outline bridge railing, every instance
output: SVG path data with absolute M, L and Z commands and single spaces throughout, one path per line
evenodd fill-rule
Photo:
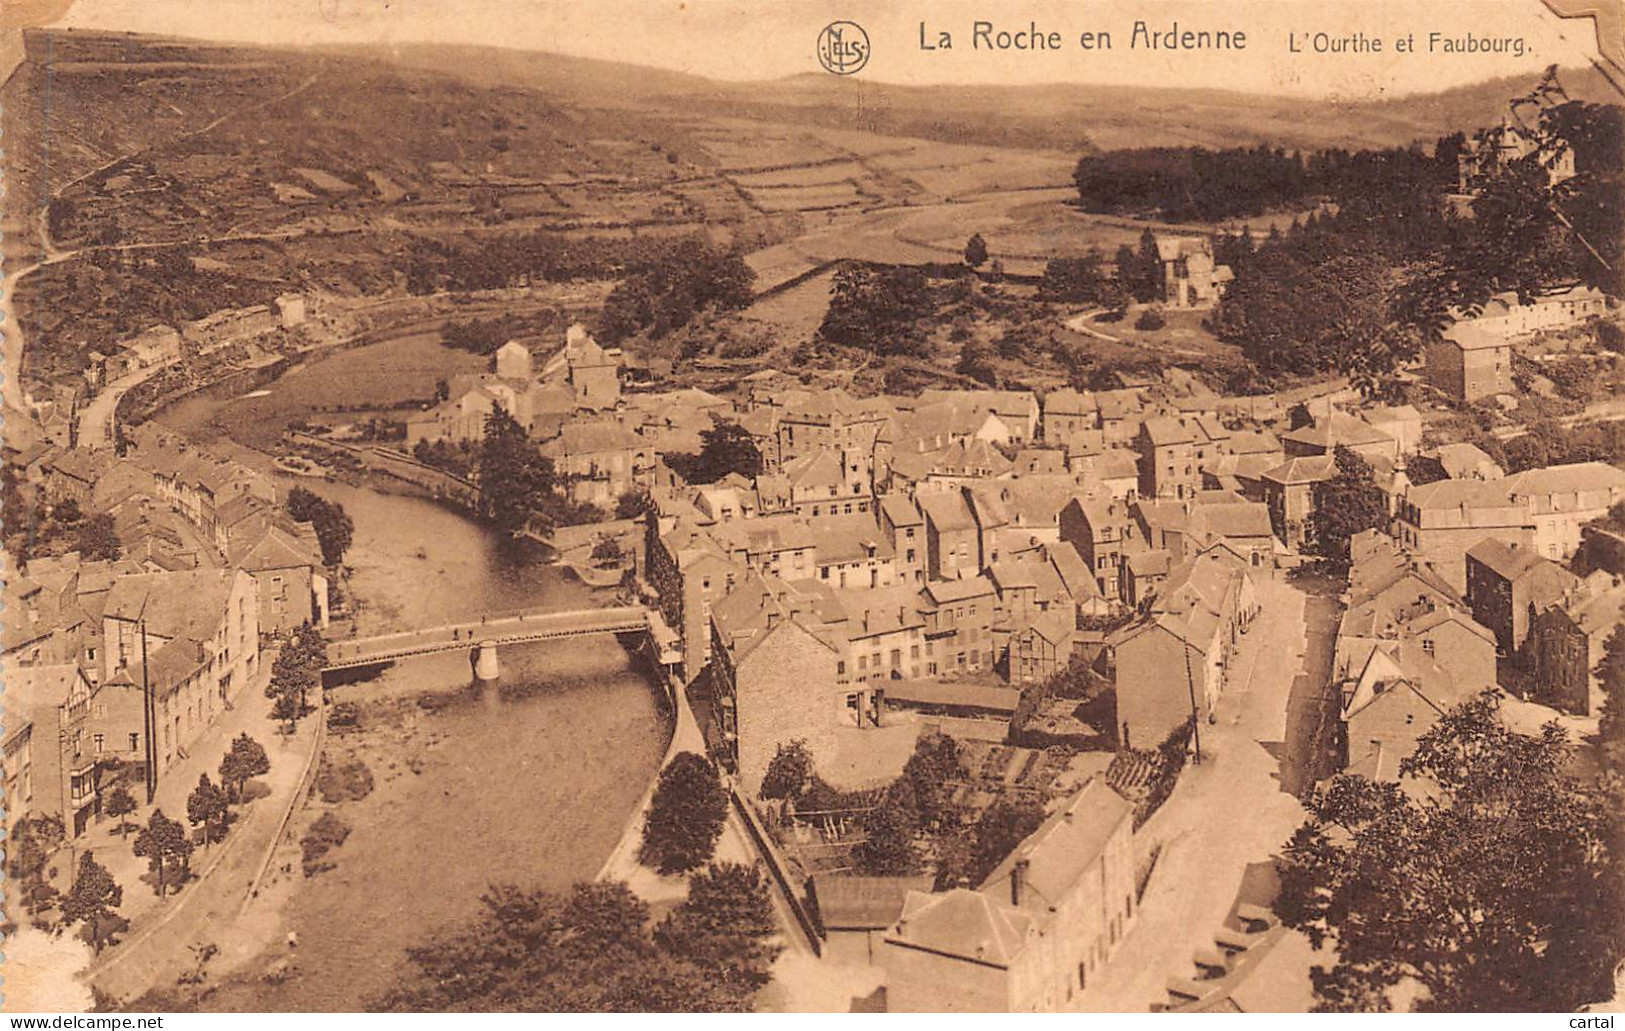
M 533 628 L 539 633 L 562 625 L 565 630 L 579 624 L 584 632 L 591 632 L 598 623 L 648 622 L 648 610 L 638 606 L 618 606 L 596 609 L 553 611 L 516 610 L 508 615 L 486 615 L 478 621 L 442 624 L 432 627 L 375 635 L 364 638 L 332 641 L 328 645 L 329 660 L 335 662 L 346 662 L 374 654 L 385 654 L 413 643 L 458 645 L 477 643 L 478 637 L 472 636 L 466 641 L 438 642 L 434 639 L 448 632 L 483 628 L 493 637 L 504 637 Z

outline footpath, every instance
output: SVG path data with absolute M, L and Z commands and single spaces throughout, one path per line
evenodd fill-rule
M 161 808 L 167 817 L 186 823 L 186 800 L 205 771 L 218 784 L 218 765 L 233 739 L 245 732 L 265 747 L 271 771 L 249 782 L 247 800 L 233 807 L 233 821 L 224 842 L 198 846 L 190 859 L 194 877 L 177 892 L 159 900 L 151 884 L 146 860 L 133 855 L 134 829 L 125 840 L 116 835 L 116 821 L 106 821 L 92 829 L 84 842 L 125 890 L 120 913 L 132 922 L 128 931 L 91 964 L 84 975 L 99 991 L 126 1002 L 149 990 L 173 987 L 177 978 L 197 968 L 200 951 L 222 933 L 238 934 L 237 918 L 314 767 L 324 713 L 319 707 L 302 719 L 292 735 L 282 733 L 282 724 L 270 718 L 271 700 L 264 696 L 276 652 L 269 648 L 261 654 L 259 674 L 241 688 L 231 707 L 194 743 L 188 755 L 160 775 L 154 806 L 142 805 L 128 820 L 142 826 L 154 808 Z

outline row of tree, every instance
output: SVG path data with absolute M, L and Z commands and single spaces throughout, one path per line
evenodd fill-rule
M 81 854 L 70 889 L 59 897 L 46 881 L 48 851 L 61 841 L 61 824 L 36 817 L 22 820 L 12 839 L 7 873 L 24 884 L 23 901 L 32 915 L 55 903 L 63 929 L 79 925 L 81 937 L 98 953 L 129 926 L 118 911 L 123 901 L 123 888 L 90 850 Z M 245 781 L 269 771 L 269 759 L 262 747 L 245 733 L 234 740 L 221 762 L 219 787 L 205 771 L 187 800 L 187 821 L 203 830 L 205 843 L 221 841 L 230 821 L 230 806 L 242 800 Z M 196 848 L 183 825 L 156 808 L 138 832 L 131 848 L 135 856 L 147 859 L 155 890 L 161 898 L 190 877 L 190 858 Z M 126 835 L 130 825 L 124 820 L 138 805 L 126 785 L 120 783 L 108 793 L 103 810 L 119 822 L 120 835 Z
M 273 700 L 271 717 L 284 723 L 290 734 L 298 720 L 309 710 L 309 693 L 322 690 L 321 675 L 327 663 L 327 645 L 319 631 L 307 621 L 296 628 L 278 651 L 265 691 L 267 697 Z
M 370 1008 L 399 1012 L 750 1012 L 757 991 L 770 980 L 770 966 L 780 950 L 771 940 L 777 930 L 766 881 L 758 867 L 716 862 L 690 876 L 687 897 L 651 928 L 650 907 L 622 882 L 577 883 L 569 892 L 525 891 L 511 885 L 495 886 L 480 899 L 485 912 L 472 923 L 435 934 L 430 943 L 407 950 L 411 963 L 396 985 Z
M 309 522 L 316 533 L 325 566 L 332 568 L 340 566 L 353 539 L 354 522 L 339 502 L 329 500 L 314 492 L 302 487 L 294 487 L 289 492 L 285 502 L 285 508 L 290 518 L 297 522 Z

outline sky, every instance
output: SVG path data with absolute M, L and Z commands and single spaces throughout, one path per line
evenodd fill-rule
M 1549 64 L 1584 66 L 1597 50 L 1590 19 L 1561 20 L 1537 0 L 1184 0 L 498 0 L 77 0 L 59 25 L 275 44 L 440 42 L 491 45 L 629 62 L 731 80 L 767 79 L 808 72 L 821 74 L 814 45 L 822 27 L 833 20 L 854 20 L 868 32 L 873 53 L 861 77 L 900 84 L 1082 83 L 1231 89 L 1302 96 L 1364 98 L 1434 91 L 1505 75 L 1534 75 Z M 1136 20 L 1158 32 L 1173 27 L 1246 33 L 1246 50 L 1167 53 L 1129 47 Z M 1030 28 L 1061 34 L 1059 51 L 973 50 L 973 26 L 979 19 L 1011 32 Z M 1426 53 L 1430 32 L 1451 38 L 1523 38 L 1525 55 Z M 1315 33 L 1341 38 L 1358 33 L 1383 40 L 1383 52 L 1314 53 Z M 1112 50 L 1086 51 L 1078 44 L 1085 30 L 1111 34 Z M 920 47 L 921 21 L 931 43 L 945 29 L 953 37 L 953 50 Z M 1395 53 L 1395 40 L 1410 34 L 1417 52 Z

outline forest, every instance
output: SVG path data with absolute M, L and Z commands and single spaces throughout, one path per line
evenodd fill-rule
M 1381 390 L 1398 364 L 1412 359 L 1460 313 L 1473 313 L 1495 292 L 1513 291 L 1525 299 L 1556 283 L 1584 282 L 1618 297 L 1625 222 L 1621 199 L 1625 143 L 1620 107 L 1570 102 L 1550 110 L 1541 127 L 1554 146 L 1572 146 L 1578 174 L 1554 185 L 1534 152 L 1485 184 L 1464 212 L 1448 196 L 1436 162 L 1410 151 L 1356 154 L 1343 164 L 1329 204 L 1283 233 L 1274 232 L 1259 245 L 1235 233 L 1216 237 L 1216 258 L 1231 265 L 1236 277 L 1209 322 L 1219 338 L 1238 344 L 1263 376 L 1341 371 L 1367 392 Z

